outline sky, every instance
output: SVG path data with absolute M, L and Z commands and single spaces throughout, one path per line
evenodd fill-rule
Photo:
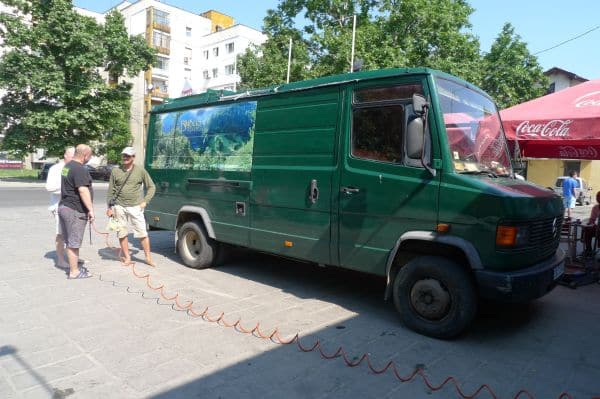
M 540 64 L 544 70 L 556 67 L 569 71 L 587 79 L 600 79 L 600 1 L 594 0 L 467 0 L 476 11 L 469 17 L 472 25 L 471 32 L 479 38 L 482 52 L 487 52 L 500 32 L 505 22 L 509 22 L 515 27 L 515 31 L 528 46 L 529 51 L 534 54 L 540 52 L 537 56 Z M 231 16 L 238 22 L 256 29 L 261 29 L 266 10 L 277 6 L 278 0 L 164 0 L 167 4 L 198 13 L 213 9 Z M 76 6 L 103 13 L 120 2 L 119 0 L 73 0 Z M 595 28 L 596 29 L 578 38 L 575 37 Z M 543 51 L 557 45 L 559 47 Z M 564 44 L 559 44 L 571 40 Z

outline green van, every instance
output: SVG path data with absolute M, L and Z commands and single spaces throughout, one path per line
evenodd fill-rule
M 171 100 L 153 108 L 150 116 L 145 165 L 157 185 L 157 193 L 145 212 L 150 228 L 176 230 L 176 246 L 184 264 L 198 269 L 218 263 L 231 244 L 287 257 L 379 275 L 387 278 L 386 299 L 392 298 L 404 324 L 419 333 L 440 338 L 453 337 L 464 331 L 476 314 L 478 298 L 515 302 L 529 301 L 549 293 L 564 270 L 564 252 L 558 248 L 563 218 L 562 201 L 552 191 L 515 179 L 503 129 L 494 102 L 478 88 L 437 70 L 421 69 L 393 69 L 345 74 L 240 93 L 217 91 Z

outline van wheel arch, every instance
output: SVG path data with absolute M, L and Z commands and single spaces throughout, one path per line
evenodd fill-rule
M 454 262 L 459 265 L 468 273 L 472 275 L 471 270 L 483 268 L 478 253 L 471 244 L 457 237 L 445 236 L 439 236 L 434 233 L 428 232 L 413 232 L 417 235 L 404 235 L 399 239 L 389 255 L 386 270 L 387 283 L 384 298 L 386 300 L 390 299 L 392 295 L 393 282 L 398 272 L 415 257 L 428 255 L 444 257 Z

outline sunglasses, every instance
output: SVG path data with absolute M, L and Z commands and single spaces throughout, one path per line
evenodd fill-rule
M 125 158 L 131 158 L 132 156 L 124 154 L 122 154 L 122 157 Z

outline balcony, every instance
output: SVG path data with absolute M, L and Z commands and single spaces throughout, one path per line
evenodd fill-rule
M 154 88 L 151 92 L 151 97 L 156 98 L 165 99 L 169 97 L 168 93 L 165 91 L 163 91 L 159 88 Z
M 164 32 L 169 33 L 171 32 L 170 27 L 168 24 L 161 23 L 157 21 L 153 21 L 152 26 L 153 29 Z
M 170 55 L 170 48 L 166 47 L 164 47 L 157 45 L 152 46 L 157 50 L 159 54 L 168 55 Z

